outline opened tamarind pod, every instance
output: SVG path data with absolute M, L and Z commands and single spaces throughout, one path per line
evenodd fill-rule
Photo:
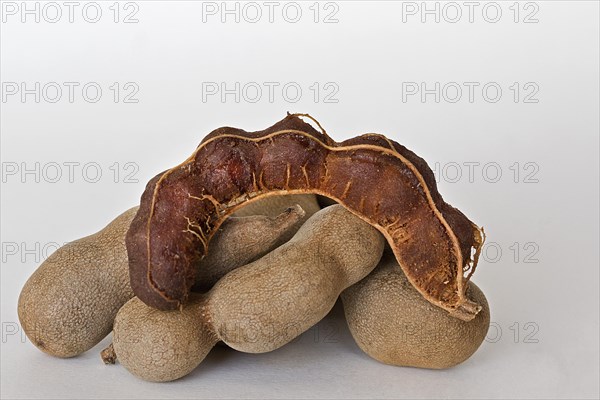
M 244 204 L 266 197 L 284 194 L 311 193 L 331 198 L 377 229 L 385 236 L 408 280 L 426 300 L 461 319 L 471 320 L 482 307 L 466 297 L 467 283 L 475 269 L 484 239 L 483 231 L 457 209 L 444 202 L 437 188 L 433 173 L 425 161 L 403 146 L 381 135 L 367 134 L 338 143 L 331 139 L 319 125 L 321 132 L 302 120 L 306 115 L 292 114 L 264 131 L 251 132 L 229 127 L 220 128 L 207 135 L 190 157 L 178 165 L 157 175 L 148 183 L 142 196 L 140 208 L 127 234 L 127 245 L 130 267 L 131 284 L 135 294 L 146 304 L 162 310 L 177 309 L 185 302 L 195 279 L 195 267 L 208 251 L 214 233 L 227 217 Z

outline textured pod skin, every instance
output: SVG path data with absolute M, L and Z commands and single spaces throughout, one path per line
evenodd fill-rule
M 465 297 L 466 284 L 476 266 L 483 240 L 482 231 L 459 211 L 444 202 L 437 189 L 433 173 L 424 160 L 399 144 L 381 135 L 368 134 L 337 143 L 324 133 L 319 132 L 296 115 L 290 115 L 264 131 L 250 132 L 228 127 L 215 130 L 206 137 L 191 156 L 181 164 L 158 175 L 149 182 L 142 196 L 139 210 L 127 234 L 127 244 L 130 266 L 131 285 L 136 295 L 150 306 L 165 310 L 178 308 L 186 300 L 194 280 L 194 267 L 205 254 L 215 229 L 242 204 L 267 196 L 295 193 L 314 193 L 333 199 L 383 233 L 412 285 L 430 302 L 465 320 L 472 319 L 481 308 Z
M 195 285 L 193 287 L 194 291 L 206 292 L 222 277 L 234 269 L 260 258 L 286 241 L 299 229 L 298 223 L 304 221 L 306 213 L 298 204 L 283 210 L 279 215 L 272 217 L 261 215 L 231 218 L 224 222 L 214 239 L 209 252 L 206 257 L 202 259 L 196 271 Z
M 234 349 L 245 352 L 260 353 L 274 350 L 289 342 L 324 318 L 334 305 L 340 293 L 346 288 L 362 279 L 372 271 L 380 260 L 385 241 L 377 230 L 348 211 L 339 204 L 322 209 L 306 222 L 292 239 L 257 261 L 239 268 L 224 276 L 209 292 L 203 312 L 210 317 L 213 328 L 221 340 Z
M 272 351 L 288 343 L 323 318 L 331 309 L 342 290 L 364 278 L 379 262 L 385 243 L 383 236 L 374 228 L 339 205 L 333 205 L 314 214 L 289 241 L 258 260 L 228 273 L 208 292 L 202 295 L 193 294 L 189 302 L 179 311 L 161 311 L 146 305 L 137 298 L 132 299 L 118 313 L 115 323 L 113 343 L 117 358 L 129 371 L 143 379 L 155 381 L 165 381 L 179 378 L 187 374 L 200 363 L 219 340 L 240 351 L 258 353 Z
M 106 227 L 95 234 L 71 242 L 60 248 L 47 258 L 25 283 L 18 300 L 18 314 L 21 325 L 31 342 L 44 352 L 57 357 L 72 357 L 87 351 L 101 341 L 111 330 L 115 316 L 122 305 L 134 296 L 129 284 L 127 252 L 125 246 L 125 234 L 137 210 L 136 206 L 120 215 Z
M 138 207 L 134 207 L 120 215 L 105 228 L 93 235 L 71 242 L 57 250 L 33 273 L 22 289 L 18 303 L 18 315 L 25 333 L 38 348 L 51 355 L 61 357 L 73 357 L 90 349 L 110 333 L 116 313 L 134 295 L 130 286 L 128 260 L 125 244 L 125 235 Z M 207 289 L 229 270 L 239 267 L 259 258 L 287 240 L 298 230 L 300 225 L 309 216 L 295 202 L 305 204 L 314 214 L 315 196 L 311 195 L 281 197 L 277 204 L 258 202 L 254 204 L 252 210 L 245 211 L 245 216 L 229 218 L 216 233 L 208 256 L 201 262 L 199 279 L 203 290 Z M 275 216 L 251 215 L 247 211 L 258 213 L 264 212 Z
M 467 290 L 467 296 L 482 306 L 482 309 L 472 321 L 464 321 L 451 317 L 446 313 L 430 304 L 414 289 L 398 266 L 392 254 L 384 257 L 378 267 L 366 278 L 345 290 L 341 296 L 348 325 L 357 344 L 365 353 L 383 363 L 399 366 L 407 366 L 434 369 L 440 369 L 452 367 L 468 359 L 479 347 L 485 338 L 490 324 L 490 313 L 487 301 L 480 289 L 471 282 Z
M 242 208 L 237 209 L 233 216 L 238 217 L 261 215 L 273 218 L 277 217 L 288 208 L 297 205 L 301 207 L 305 214 L 296 224 L 297 229 L 294 230 L 286 241 L 290 239 L 309 217 L 321 209 L 316 196 L 311 194 L 292 194 L 294 195 L 275 196 L 265 197 L 258 201 L 250 202 L 246 203 Z
M 290 239 L 298 230 L 306 220 L 321 209 L 315 195 L 308 194 L 267 197 L 251 203 L 239 209 L 232 215 L 243 221 L 245 217 L 253 217 L 253 224 L 245 229 L 227 229 L 228 234 L 220 239 L 216 236 L 211 240 L 211 247 L 207 256 L 202 259 L 196 269 L 195 283 L 193 287 L 194 291 L 204 292 L 211 288 L 222 276 L 234 269 L 256 260 Z M 223 231 L 223 226 L 232 218 L 228 218 L 219 229 Z M 221 243 L 214 243 L 218 239 Z
M 160 311 L 149 307 L 136 297 L 127 302 L 120 310 L 115 320 L 113 342 L 114 353 L 121 364 L 134 375 L 147 381 L 160 382 L 172 381 L 188 374 L 202 361 L 218 340 L 201 316 L 198 295 L 193 293 L 189 303 L 180 310 Z

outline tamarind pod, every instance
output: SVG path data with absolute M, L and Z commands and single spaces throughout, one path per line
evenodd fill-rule
M 384 248 L 384 238 L 377 230 L 338 204 L 321 210 L 308 219 L 291 240 L 254 262 L 233 270 L 218 281 L 210 291 L 201 295 L 193 293 L 189 301 L 179 310 L 160 311 L 145 304 L 138 298 L 134 298 L 122 307 L 115 320 L 113 346 L 116 357 L 130 372 L 144 379 L 154 381 L 166 381 L 179 378 L 187 374 L 201 362 L 219 340 L 238 351 L 260 353 L 271 351 L 288 343 L 322 319 L 331 310 L 342 290 L 364 278 L 377 265 Z M 106 361 L 116 358 L 107 350 Z
M 137 210 L 137 206 L 124 212 L 108 224 L 105 228 L 94 234 L 71 242 L 59 248 L 44 261 L 28 279 L 21 291 L 18 302 L 18 316 L 22 327 L 27 336 L 34 345 L 46 353 L 58 357 L 72 357 L 87 351 L 101 341 L 111 331 L 114 318 L 121 306 L 134 296 L 129 284 L 127 252 L 125 246 L 125 234 Z
M 306 220 L 320 209 L 315 195 L 309 194 L 299 194 L 264 198 L 239 209 L 221 225 L 218 232 L 211 242 L 211 249 L 195 268 L 196 274 L 193 290 L 203 292 L 208 290 L 222 277 L 232 270 L 249 263 L 261 257 L 287 241 L 297 232 Z
M 115 316 L 124 303 L 134 296 L 130 284 L 127 252 L 125 246 L 125 234 L 137 210 L 135 207 L 120 215 L 102 230 L 92 235 L 71 242 L 60 248 L 44 261 L 25 283 L 18 300 L 18 316 L 24 331 L 32 343 L 44 352 L 57 357 L 72 357 L 87 351 L 101 341 L 112 329 Z M 219 229 L 214 238 L 210 253 L 201 263 L 200 274 L 201 288 L 205 290 L 228 271 L 254 260 L 267 253 L 296 232 L 300 223 L 306 219 L 306 213 L 298 206 L 292 206 L 275 218 L 261 215 L 229 218 Z M 310 195 L 305 199 L 283 197 L 278 205 L 255 203 L 254 212 L 280 210 L 294 201 L 301 200 L 305 205 L 316 204 L 316 199 Z
M 211 132 L 187 160 L 151 179 L 142 195 L 140 208 L 127 234 L 127 244 L 132 288 L 137 296 L 148 305 L 163 310 L 176 309 L 185 302 L 195 279 L 194 267 L 207 252 L 214 232 L 232 212 L 242 205 L 268 196 L 299 193 L 312 193 L 331 198 L 376 228 L 385 236 L 408 279 L 424 298 L 460 319 L 471 320 L 481 308 L 465 296 L 467 283 L 475 269 L 484 239 L 483 231 L 458 210 L 444 202 L 437 189 L 433 173 L 425 161 L 403 146 L 381 135 L 367 134 L 337 144 L 324 132 L 319 132 L 294 113 L 266 130 L 255 132 L 226 127 Z
M 428 303 L 410 284 L 391 253 L 385 256 L 375 270 L 362 280 L 346 289 L 341 295 L 348 327 L 357 344 L 366 354 L 385 364 L 433 369 L 442 369 L 452 367 L 463 362 L 473 355 L 485 339 L 490 323 L 490 311 L 485 295 L 471 280 L 466 293 L 468 297 L 482 306 L 482 310 L 471 321 L 465 321 L 455 318 Z
M 281 213 L 274 217 L 259 215 L 231 218 L 238 221 L 252 220 L 252 224 L 247 224 L 242 230 L 239 225 L 222 229 L 229 219 L 221 226 L 223 233 L 215 236 L 210 250 L 206 257 L 201 260 L 199 265 L 196 269 L 196 274 L 194 290 L 204 292 L 210 289 L 218 280 L 229 272 L 241 266 L 251 262 L 261 257 L 285 242 L 299 229 L 297 223 L 303 221 L 306 212 L 298 205 L 286 209 Z

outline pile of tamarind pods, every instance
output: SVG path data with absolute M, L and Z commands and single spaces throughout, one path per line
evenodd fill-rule
M 461 274 L 449 276 L 457 282 L 456 308 L 443 291 L 431 291 L 431 299 L 424 294 L 419 280 L 397 260 L 409 250 L 397 249 L 404 242 L 386 234 L 381 227 L 346 204 L 342 196 L 327 196 L 339 202 L 323 202 L 322 190 L 296 190 L 268 187 L 268 183 L 259 187 L 260 195 L 244 193 L 243 188 L 230 199 L 216 198 L 214 190 L 195 197 L 214 203 L 219 222 L 198 216 L 186 227 L 195 231 L 188 235 L 205 242 L 198 251 L 203 253 L 201 257 L 187 257 L 194 262 L 193 276 L 186 265 L 169 266 L 175 282 L 184 282 L 192 291 L 178 298 L 178 308 L 158 306 L 144 285 L 132 271 L 140 249 L 130 235 L 137 233 L 134 219 L 148 221 L 148 208 L 143 195 L 141 205 L 126 211 L 97 233 L 69 243 L 56 251 L 28 279 L 19 297 L 18 312 L 21 324 L 30 341 L 42 351 L 56 357 L 74 357 L 92 348 L 113 331 L 112 344 L 101 353 L 106 364 L 118 362 L 135 375 L 145 380 L 163 382 L 180 378 L 195 370 L 218 341 L 241 352 L 260 353 L 272 351 L 288 343 L 323 319 L 341 297 L 348 326 L 358 346 L 372 358 L 390 365 L 440 369 L 454 366 L 468 359 L 484 341 L 490 322 L 489 306 L 481 290 Z M 147 242 L 148 246 L 162 246 L 175 260 L 186 259 L 190 243 L 183 244 L 179 254 L 162 241 Z M 288 116 L 289 132 L 301 127 L 298 116 Z M 154 289 L 163 289 L 168 305 L 174 299 L 163 286 L 154 285 Z M 355 162 L 376 162 L 354 152 Z M 239 171 L 228 168 L 228 179 L 239 178 Z M 213 226 L 205 232 L 194 229 L 202 223 Z M 152 273 L 164 280 L 159 271 L 148 268 L 149 283 Z M 147 187 L 157 193 L 156 177 Z M 234 152 L 238 164 L 244 164 L 244 157 Z M 458 246 L 468 233 L 458 232 Z M 217 207 L 233 200 L 236 207 Z M 146 259 L 158 249 L 147 248 Z M 481 245 L 476 231 L 473 246 Z M 447 227 L 461 229 L 454 220 Z M 169 213 L 157 207 L 153 214 Z M 166 194 L 159 204 L 168 204 Z M 262 131 L 271 135 L 279 129 Z M 353 195 L 346 186 L 345 196 Z M 433 202 L 443 208 L 441 199 Z M 175 168 L 189 168 L 185 163 Z

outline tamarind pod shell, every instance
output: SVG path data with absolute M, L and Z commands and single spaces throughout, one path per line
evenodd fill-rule
M 339 143 L 302 120 L 300 115 L 292 114 L 264 131 L 251 132 L 229 127 L 219 128 L 208 135 L 189 158 L 179 165 L 159 174 L 148 183 L 142 196 L 139 210 L 128 231 L 127 238 L 131 285 L 136 295 L 147 304 L 162 310 L 176 309 L 185 302 L 195 279 L 194 267 L 205 255 L 215 231 L 229 215 L 242 205 L 265 197 L 284 194 L 311 193 L 329 197 L 378 229 L 386 238 L 409 281 L 425 299 L 460 319 L 471 320 L 482 307 L 465 296 L 468 281 L 475 269 L 484 239 L 483 231 L 458 210 L 444 202 L 437 189 L 433 173 L 425 161 L 403 146 L 381 135 L 367 134 Z

